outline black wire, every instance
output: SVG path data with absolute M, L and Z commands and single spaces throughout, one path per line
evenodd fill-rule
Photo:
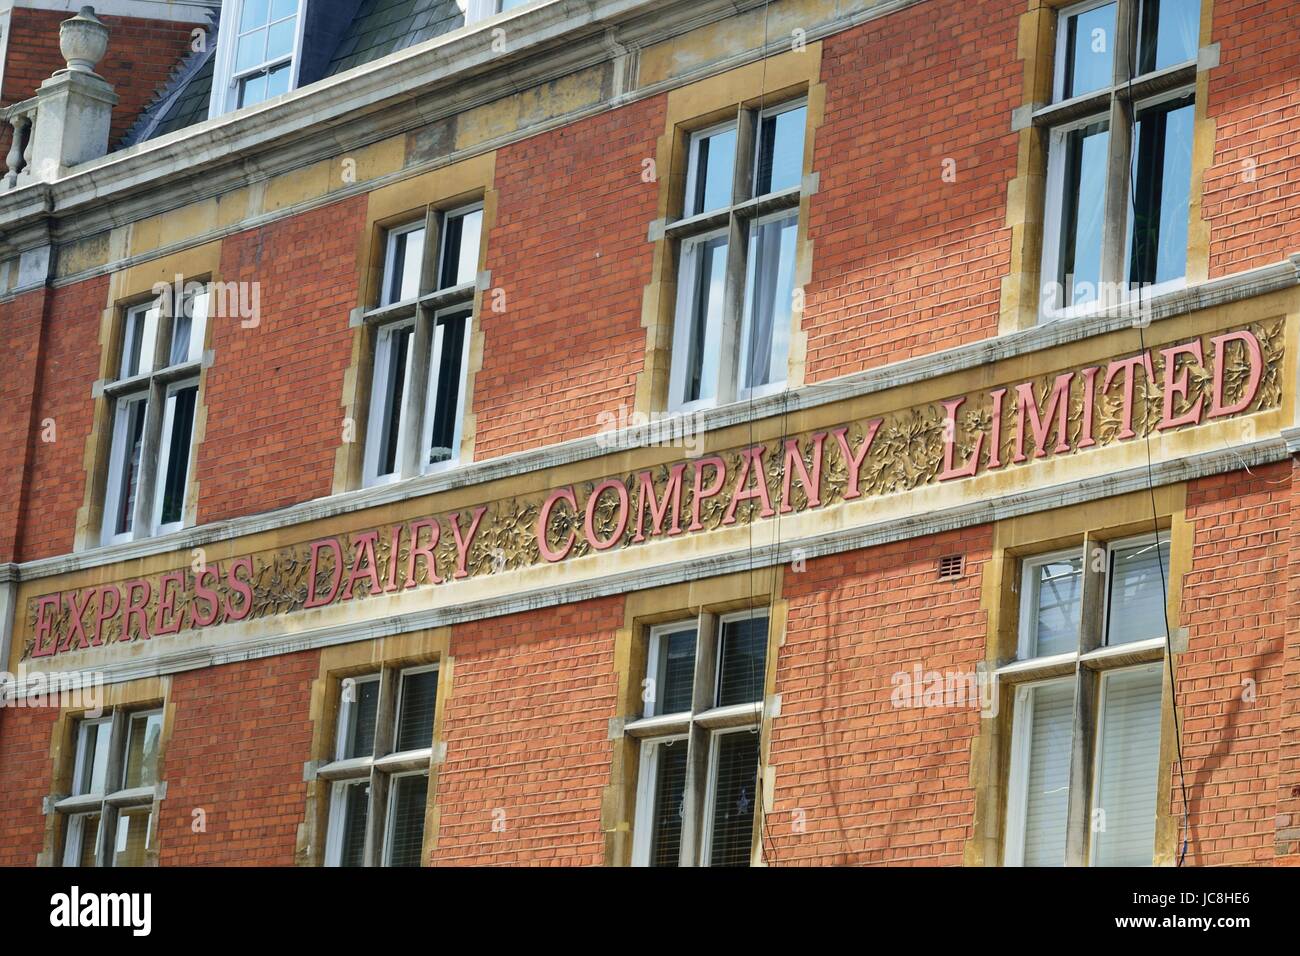
M 1151 504 L 1153 532 L 1163 600 L 1161 604 L 1166 640 L 1165 657 L 1170 684 L 1176 754 L 1182 805 L 1182 839 L 1176 865 L 1183 866 L 1188 848 L 1190 812 L 1182 747 L 1176 680 L 1168 606 L 1169 593 L 1163 555 L 1160 546 L 1159 512 L 1155 494 L 1151 444 L 1149 378 L 1145 373 L 1142 377 L 1143 419 L 1147 465 L 1148 490 Z M 1137 251 L 1138 216 L 1136 198 L 1136 186 L 1133 157 L 1138 145 L 1137 122 L 1137 107 L 1132 94 L 1137 52 L 1137 17 L 1135 11 L 1128 21 L 1127 102 L 1129 130 L 1128 156 L 1129 178 L 1129 205 L 1133 226 L 1133 253 Z M 1147 354 L 1142 307 L 1142 277 L 1137 277 L 1137 317 L 1134 324 L 1138 334 L 1144 369 Z

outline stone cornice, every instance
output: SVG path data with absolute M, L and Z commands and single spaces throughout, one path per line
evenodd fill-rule
M 173 552 L 182 552 L 232 539 L 515 476 L 600 457 L 633 448 L 668 444 L 681 434 L 682 416 L 671 416 L 639 429 L 626 428 L 516 453 L 388 485 L 352 491 L 267 512 L 194 527 L 171 534 L 17 564 L 15 576 L 24 581 Z M 800 410 L 812 409 L 1050 349 L 1065 344 L 1133 328 L 1133 317 L 1121 309 L 1047 323 L 1011 334 L 971 343 L 763 398 L 704 410 L 691 420 L 707 433 Z M 1192 312 L 1300 286 L 1299 254 L 1275 264 L 1160 295 L 1146 303 L 1153 329 Z M 1132 351 L 1140 346 L 1135 332 Z
M 700 26 L 764 6 L 764 0 L 551 0 L 426 42 L 308 86 L 271 103 L 218 117 L 81 165 L 65 178 L 0 193 L 1 258 L 50 241 L 68 242 L 238 188 L 404 132 L 578 70 L 613 60 L 619 48 L 638 48 L 667 40 Z M 845 12 L 808 29 L 808 41 L 923 1 L 886 0 L 870 7 Z M 782 34 L 765 49 L 747 50 L 706 67 L 703 73 L 726 69 L 788 47 L 789 37 Z M 645 87 L 601 103 L 600 110 L 661 91 L 659 87 Z M 509 52 L 492 52 L 492 29 L 508 26 Z M 536 128 L 519 132 L 520 138 L 537 132 Z

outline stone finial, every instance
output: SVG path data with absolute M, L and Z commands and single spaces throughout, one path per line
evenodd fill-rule
M 94 68 L 103 57 L 108 45 L 108 28 L 95 14 L 93 6 L 82 6 L 78 15 L 60 23 L 60 50 L 67 63 L 67 69 L 73 72 L 94 73 Z

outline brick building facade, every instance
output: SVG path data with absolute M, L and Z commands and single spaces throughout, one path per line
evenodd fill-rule
M 151 17 L 149 0 L 119 0 L 101 11 L 109 46 L 84 94 L 106 129 L 94 156 L 43 158 L 40 138 L 57 119 L 58 3 L 15 5 L 0 58 L 8 170 L 0 184 L 0 401 L 0 670 L 0 862 L 8 865 L 1295 864 L 1300 856 L 1300 551 L 1292 539 L 1300 320 L 1298 28 L 1285 0 L 542 0 L 499 3 L 237 0 Z M 94 81 L 114 88 L 117 105 L 95 107 Z

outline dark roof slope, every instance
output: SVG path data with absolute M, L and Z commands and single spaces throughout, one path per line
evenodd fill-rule
M 180 59 L 169 77 L 118 144 L 118 148 L 125 148 L 155 137 L 198 123 L 207 118 L 217 43 L 217 30 L 220 14 L 219 8 L 212 8 L 209 15 L 207 40 L 204 49 L 196 51 L 192 50 Z
M 464 17 L 455 0 L 363 0 L 361 6 L 341 40 L 326 71 L 326 75 L 332 75 L 366 63 L 464 26 Z
M 464 26 L 464 17 L 456 0 L 316 0 L 315 9 L 309 6 L 300 85 L 362 65 Z M 122 148 L 207 120 L 215 65 L 219 11 L 213 9 L 207 48 L 183 57 L 169 79 L 119 143 Z

